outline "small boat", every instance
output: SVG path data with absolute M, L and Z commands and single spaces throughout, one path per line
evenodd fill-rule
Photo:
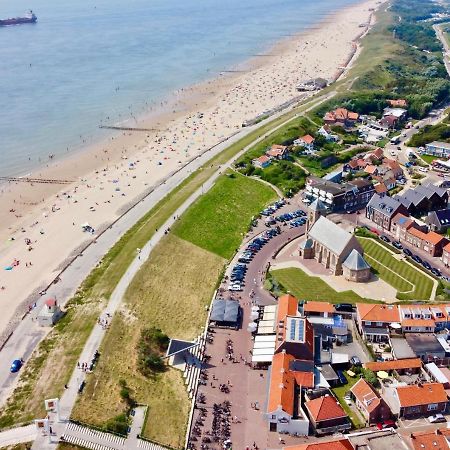
M 32 10 L 29 10 L 25 17 L 20 17 L 4 19 L 0 19 L 0 26 L 5 26 L 22 24 L 31 23 L 36 23 L 37 21 L 37 17 L 33 12 Z

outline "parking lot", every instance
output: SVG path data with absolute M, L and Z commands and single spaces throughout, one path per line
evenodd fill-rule
M 272 256 L 283 245 L 303 234 L 306 221 L 306 212 L 301 209 L 293 202 L 279 200 L 261 212 L 262 217 L 254 222 L 251 230 L 244 240 L 244 243 L 226 271 L 224 279 L 219 290 L 221 296 L 234 298 L 241 296 L 248 296 L 253 299 L 263 299 L 270 295 L 263 291 L 262 286 L 265 279 L 265 273 Z

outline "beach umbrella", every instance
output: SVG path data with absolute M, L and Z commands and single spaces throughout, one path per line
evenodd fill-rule
M 9 271 L 13 269 L 13 267 L 11 266 L 7 266 L 3 269 L 6 270 L 8 270 Z
M 381 379 L 385 379 L 389 377 L 389 374 L 385 371 L 378 371 L 377 373 L 377 377 Z

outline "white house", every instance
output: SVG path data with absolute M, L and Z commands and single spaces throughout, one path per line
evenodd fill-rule
M 294 141 L 294 145 L 300 146 L 304 148 L 308 151 L 310 152 L 314 151 L 314 144 L 315 138 L 308 134 L 307 135 L 300 137 Z
M 318 134 L 319 134 L 324 137 L 327 141 L 332 142 L 338 142 L 339 140 L 339 136 L 336 134 L 332 133 L 331 129 L 328 125 L 324 125 L 318 130 Z

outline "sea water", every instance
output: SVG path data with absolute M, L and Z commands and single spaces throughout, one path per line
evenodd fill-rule
M 157 105 L 175 90 L 218 75 L 221 71 L 231 69 L 283 38 L 321 21 L 325 15 L 361 0 L 70 0 L 16 0 L 0 3 L 0 18 L 22 16 L 31 7 L 38 17 L 38 23 L 0 28 L 0 176 L 24 174 L 48 159 L 50 154 L 60 157 L 102 137 L 99 124 L 113 124 L 143 113 L 153 104 Z

